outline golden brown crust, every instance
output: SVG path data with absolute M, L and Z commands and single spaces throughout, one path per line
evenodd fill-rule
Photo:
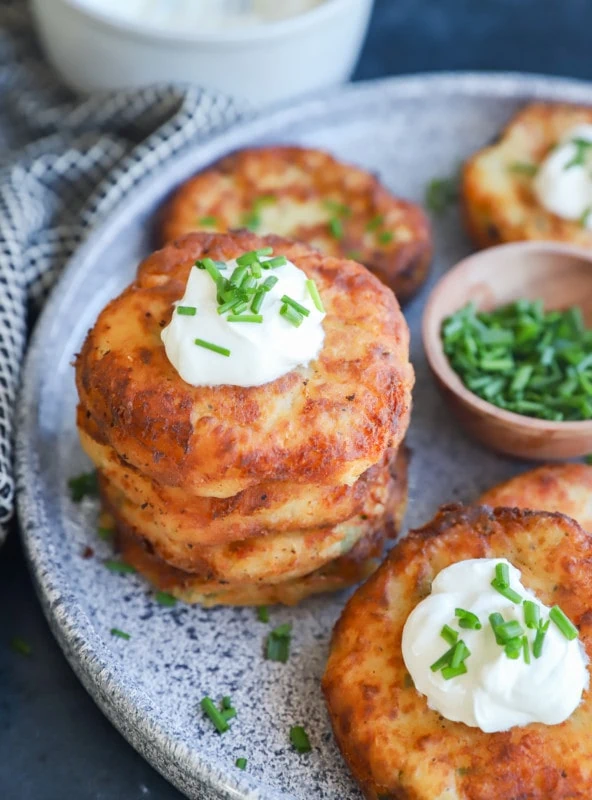
M 307 148 L 275 146 L 241 151 L 227 157 L 182 185 L 163 211 L 162 241 L 167 242 L 200 228 L 220 232 L 245 227 L 259 218 L 258 234 L 273 233 L 311 244 L 325 254 L 342 258 L 353 258 L 363 264 L 395 292 L 400 302 L 408 300 L 425 281 L 432 255 L 431 232 L 427 218 L 418 206 L 395 197 L 371 174 L 362 169 L 341 163 L 325 152 Z M 344 228 L 340 239 L 331 231 L 331 221 L 336 217 Z M 384 223 L 369 231 L 369 223 L 383 216 Z M 339 214 L 339 206 L 350 210 Z M 200 221 L 212 217 L 207 226 Z M 265 197 L 274 201 L 265 203 Z
M 559 604 L 577 625 L 589 658 L 592 654 L 592 538 L 572 520 L 559 514 L 479 507 L 444 506 L 433 521 L 398 544 L 375 575 L 352 596 L 335 629 L 323 687 L 336 739 L 348 764 L 368 799 L 427 800 L 446 797 L 450 800 L 566 800 L 570 798 L 588 799 L 592 780 L 592 747 L 587 732 L 592 722 L 591 692 L 585 691 L 582 702 L 568 721 L 556 726 L 533 724 L 493 734 L 446 720 L 427 707 L 426 699 L 416 691 L 408 677 L 401 653 L 402 628 L 410 612 L 428 592 L 435 574 L 460 559 L 505 556 L 522 571 L 523 582 L 548 605 Z
M 567 221 L 547 211 L 538 201 L 533 190 L 533 177 L 516 169 L 516 165 L 527 164 L 538 166 L 561 137 L 578 124 L 592 123 L 592 107 L 565 104 L 533 103 L 524 108 L 509 122 L 496 143 L 477 152 L 464 165 L 462 180 L 462 203 L 466 225 L 470 236 L 477 246 L 486 247 L 504 242 L 527 240 L 552 240 L 592 248 L 592 231 L 585 228 L 577 221 Z
M 478 501 L 481 505 L 512 507 L 561 513 L 574 519 L 588 532 L 592 532 L 592 466 L 578 463 L 545 465 L 517 476 L 485 492 Z
M 148 517 L 141 527 L 157 537 L 173 538 L 179 546 L 192 548 L 199 545 L 218 545 L 276 532 L 324 527 L 338 524 L 359 514 L 381 476 L 388 471 L 393 452 L 387 450 L 382 461 L 365 472 L 352 486 L 342 485 L 337 487 L 274 481 L 252 486 L 232 497 L 222 498 L 193 496 L 179 488 L 163 486 L 142 475 L 139 471 L 122 461 L 110 445 L 96 440 L 100 437 L 95 424 L 79 406 L 77 423 L 82 447 L 107 480 L 124 495 L 131 504 L 145 508 Z
M 97 424 L 102 436 L 122 459 L 161 484 L 180 487 L 196 495 L 229 497 L 255 484 L 274 480 L 331 485 L 354 482 L 364 471 L 380 461 L 386 449 L 398 447 L 407 429 L 414 376 L 408 360 L 409 331 L 393 294 L 365 269 L 354 262 L 324 257 L 303 245 L 288 243 L 276 237 L 260 238 L 246 232 L 231 234 L 193 234 L 153 254 L 140 265 L 136 282 L 105 308 L 89 333 L 76 362 L 76 379 L 81 404 Z M 286 256 L 317 282 L 326 308 L 324 348 L 316 361 L 262 387 L 193 387 L 182 381 L 166 357 L 159 333 L 170 318 L 173 302 L 182 296 L 188 273 L 196 259 L 207 255 L 222 261 L 269 244 Z

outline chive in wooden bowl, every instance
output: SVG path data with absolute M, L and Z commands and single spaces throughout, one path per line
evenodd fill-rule
M 452 367 L 444 349 L 442 329 L 445 320 L 472 302 L 478 311 L 489 312 L 520 300 L 542 300 L 545 312 L 580 307 L 585 328 L 592 329 L 592 251 L 551 242 L 520 242 L 493 247 L 471 255 L 453 268 L 437 283 L 428 300 L 422 320 L 423 343 L 430 367 L 443 394 L 462 427 L 474 438 L 493 450 L 525 459 L 562 459 L 578 457 L 592 453 L 592 419 L 577 421 L 558 421 L 539 418 L 501 408 L 477 395 L 466 386 Z

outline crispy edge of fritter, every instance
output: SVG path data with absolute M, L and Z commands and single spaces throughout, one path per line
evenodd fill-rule
M 447 720 L 428 708 L 426 698 L 415 690 L 406 670 L 401 651 L 402 630 L 409 613 L 429 592 L 432 579 L 445 567 L 465 558 L 506 557 L 523 571 L 523 581 L 549 605 L 558 603 L 580 628 L 580 636 L 589 658 L 592 654 L 592 539 L 576 522 L 563 515 L 503 508 L 444 506 L 428 525 L 415 531 L 394 548 L 376 574 L 352 596 L 334 630 L 329 659 L 323 681 L 323 689 L 337 742 L 347 763 L 369 799 L 426 800 L 447 796 L 452 800 L 491 800 L 497 798 L 540 800 L 588 799 L 592 773 L 592 748 L 584 733 L 592 723 L 592 698 L 589 690 L 570 719 L 558 726 L 533 724 L 494 735 Z
M 408 359 L 409 331 L 394 295 L 363 267 L 355 262 L 323 257 L 312 249 L 271 236 L 260 238 L 245 232 L 231 234 L 192 234 L 147 258 L 139 267 L 137 280 L 102 311 L 76 359 L 76 383 L 82 405 L 93 417 L 105 438 L 125 460 L 163 484 L 182 487 L 195 494 L 229 496 L 257 483 L 272 480 L 331 484 L 352 483 L 368 468 L 379 461 L 385 449 L 398 447 L 408 427 L 414 372 Z M 222 260 L 269 245 L 279 249 L 318 282 L 328 312 L 324 322 L 327 340 L 318 358 L 306 369 L 300 367 L 274 382 L 258 387 L 194 387 L 184 383 L 166 357 L 159 332 L 171 315 L 172 302 L 180 296 L 195 260 L 206 255 Z M 134 353 L 113 351 L 107 344 L 121 320 L 134 317 L 138 328 Z M 270 418 L 269 405 L 284 403 L 289 393 L 297 415 L 283 416 L 271 431 L 265 420 Z M 355 328 L 355 338 L 347 350 L 348 330 Z M 344 423 L 326 425 L 338 413 Z M 295 433 L 309 430 L 307 438 Z
M 481 495 L 477 504 L 495 507 L 501 506 L 561 513 L 574 519 L 588 532 L 592 532 L 592 466 L 578 463 L 544 465 L 516 476 L 493 487 Z
M 592 107 L 537 102 L 527 105 L 510 120 L 495 143 L 478 151 L 465 162 L 462 173 L 461 191 L 463 215 L 469 235 L 477 247 L 487 247 L 504 242 L 528 240 L 551 240 L 592 248 L 592 231 L 586 229 L 577 221 L 565 220 L 547 211 L 538 201 L 532 187 L 532 177 L 512 170 L 513 165 L 523 162 L 539 165 L 561 136 L 578 123 L 592 123 Z
M 331 232 L 331 220 L 336 215 L 327 210 L 326 219 L 318 224 L 297 226 L 288 234 L 291 239 L 312 244 L 328 255 L 345 258 L 355 258 L 393 290 L 401 303 L 407 302 L 419 289 L 427 277 L 433 254 L 431 226 L 425 213 L 418 205 L 395 196 L 371 173 L 359 167 L 341 162 L 325 151 L 294 146 L 273 146 L 245 149 L 227 156 L 182 184 L 160 212 L 160 243 L 169 242 L 200 228 L 199 219 L 214 216 L 217 220 L 214 230 L 221 231 L 243 227 L 245 218 L 256 206 L 258 198 L 273 195 L 279 197 L 293 197 L 296 202 L 318 198 L 320 202 L 332 201 L 352 209 L 353 213 L 340 218 L 344 236 L 337 238 Z M 289 181 L 296 169 L 310 178 L 309 182 L 288 184 L 278 189 L 270 188 L 265 178 L 278 173 L 280 169 Z M 382 216 L 387 222 L 384 229 L 395 234 L 390 241 L 379 242 L 380 230 L 368 231 L 368 225 Z M 225 195 L 231 191 L 233 204 L 240 197 L 240 212 L 237 218 L 225 208 Z

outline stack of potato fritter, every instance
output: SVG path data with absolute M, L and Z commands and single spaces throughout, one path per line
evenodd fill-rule
M 103 310 L 77 358 L 76 373 L 79 396 L 78 425 L 84 449 L 98 468 L 103 504 L 114 520 L 122 556 L 157 586 L 186 601 L 205 605 L 295 603 L 312 594 L 349 586 L 367 576 L 376 567 L 386 538 L 395 530 L 406 504 L 406 456 L 400 446 L 408 425 L 414 372 L 408 360 L 408 331 L 394 295 L 359 263 L 323 256 L 309 247 L 273 237 L 260 238 L 244 231 L 231 234 L 193 234 L 155 253 L 140 265 L 135 282 Z M 316 281 L 325 307 L 325 343 L 317 360 L 270 383 L 248 388 L 229 385 L 195 387 L 184 382 L 167 359 L 160 335 L 184 289 L 194 262 L 206 256 L 222 262 L 269 245 Z

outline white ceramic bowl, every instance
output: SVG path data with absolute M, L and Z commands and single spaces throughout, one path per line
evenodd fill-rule
M 130 22 L 101 11 L 91 10 L 79 0 L 32 0 L 34 15 L 41 40 L 49 59 L 66 83 L 75 90 L 85 93 L 165 82 L 185 82 L 220 91 L 258 106 L 263 106 L 340 84 L 351 76 L 364 40 L 374 0 L 327 0 L 310 10 L 293 17 L 250 27 L 232 28 L 211 32 L 189 30 L 181 32 L 158 31 L 141 21 Z

